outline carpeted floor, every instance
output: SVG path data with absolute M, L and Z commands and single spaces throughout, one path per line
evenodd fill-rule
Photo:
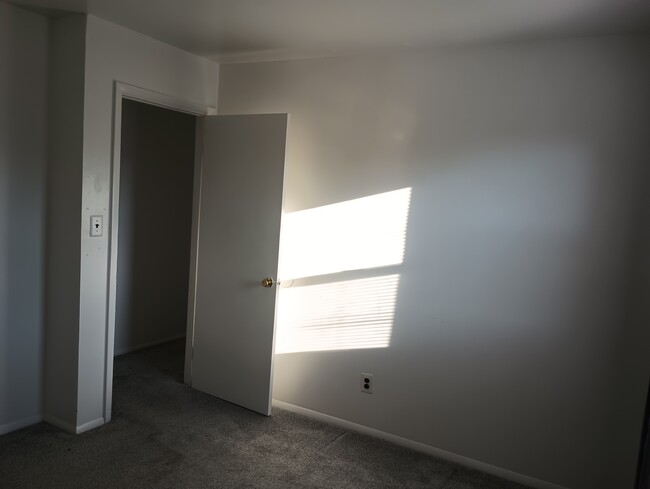
M 46 424 L 40 424 L 0 437 L 0 488 L 30 488 L 64 489 L 139 488 L 203 489 L 208 488 L 346 488 L 525 489 L 520 485 L 508 482 L 376 439 L 350 432 L 275 408 L 272 417 L 267 418 L 191 389 L 182 383 L 184 341 L 177 341 L 116 358 L 114 387 L 113 422 L 77 437 Z

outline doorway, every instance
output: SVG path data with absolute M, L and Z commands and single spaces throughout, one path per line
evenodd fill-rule
M 168 319 L 168 314 L 158 314 L 169 295 L 154 292 L 171 271 L 168 260 L 152 262 L 148 259 L 171 239 L 190 244 L 188 266 L 177 275 L 186 277 L 181 294 L 186 306 L 186 328 L 184 382 L 193 388 L 266 415 L 270 415 L 276 290 L 271 291 L 277 269 L 288 114 L 215 115 L 215 110 L 144 89 L 116 82 L 115 93 L 110 246 L 104 409 L 104 422 L 110 422 L 113 391 L 113 363 L 115 347 L 118 354 L 182 336 L 182 330 L 165 329 L 165 335 L 149 336 L 154 324 Z M 188 132 L 187 141 L 194 141 L 194 151 L 183 166 L 194 176 L 188 193 L 192 196 L 190 222 L 170 218 L 181 206 L 163 207 L 137 186 L 153 184 L 153 193 L 161 194 L 166 204 L 177 195 L 178 177 L 168 178 L 173 184 L 164 191 L 157 175 L 163 158 L 172 152 L 166 145 L 177 138 L 177 127 L 167 133 L 147 134 L 164 114 L 171 116 L 177 111 L 194 125 L 195 136 Z M 135 134 L 148 142 L 150 162 L 129 184 L 121 178 L 123 152 L 122 147 L 133 143 L 121 140 Z M 145 124 L 123 129 L 122 112 L 132 106 L 153 112 Z M 130 192 L 126 205 L 132 205 L 143 194 L 145 203 L 138 220 L 133 214 L 124 226 L 122 220 L 129 211 L 121 202 L 121 192 Z M 149 284 L 135 296 L 127 289 L 137 281 L 127 277 L 141 273 L 140 283 Z M 145 322 L 151 323 L 144 332 L 129 330 L 127 325 Z M 131 259 L 122 267 L 124 243 L 131 244 Z M 172 231 L 172 221 L 189 227 L 189 238 L 180 231 Z M 132 245 L 136 235 L 145 236 L 146 245 Z M 128 236 L 120 240 L 124 228 Z M 180 255 L 188 251 L 183 245 Z M 125 326 L 117 324 L 126 318 Z
M 114 356 L 118 356 L 163 343 L 176 341 L 183 344 L 178 351 L 183 351 L 187 325 L 187 310 L 190 276 L 190 253 L 192 238 L 192 217 L 195 153 L 195 138 L 196 116 L 133 100 L 124 99 L 122 103 L 119 190 L 120 231 L 117 241 L 118 254 L 115 302 Z

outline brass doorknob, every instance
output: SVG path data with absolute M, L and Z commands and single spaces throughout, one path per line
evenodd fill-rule
M 266 288 L 271 288 L 274 284 L 275 283 L 273 279 L 270 277 L 265 277 L 262 282 L 262 286 Z

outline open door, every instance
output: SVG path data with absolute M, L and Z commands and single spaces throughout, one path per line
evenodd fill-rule
M 208 116 L 197 119 L 197 134 L 202 135 L 201 180 L 199 211 L 193 346 L 191 366 L 191 386 L 199 390 L 266 415 L 271 413 L 271 393 L 273 365 L 276 286 L 264 281 L 267 276 L 274 280 L 277 275 L 287 123 L 288 114 Z

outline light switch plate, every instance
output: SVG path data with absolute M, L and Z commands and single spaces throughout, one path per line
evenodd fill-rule
M 91 216 L 90 231 L 90 237 L 99 237 L 103 235 L 103 216 L 99 215 L 94 215 L 96 216 Z

